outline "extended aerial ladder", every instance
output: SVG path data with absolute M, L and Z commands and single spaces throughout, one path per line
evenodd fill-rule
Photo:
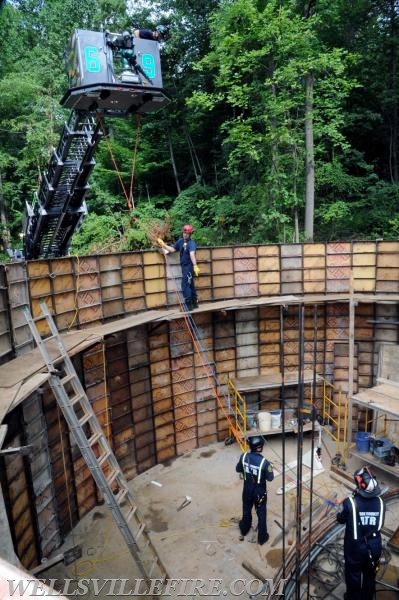
M 137 38 L 131 32 L 116 33 L 79 30 L 74 32 L 68 48 L 66 65 L 70 87 L 61 101 L 62 106 L 73 109 L 69 119 L 65 125 L 57 148 L 53 151 L 47 171 L 42 174 L 41 181 L 33 203 L 26 202 L 24 224 L 24 255 L 26 259 L 51 258 L 67 255 L 72 236 L 87 214 L 85 196 L 89 187 L 88 180 L 95 164 L 94 154 L 102 134 L 100 127 L 102 116 L 125 117 L 132 114 L 141 114 L 156 112 L 169 101 L 162 89 L 162 80 L 158 42 L 152 40 Z

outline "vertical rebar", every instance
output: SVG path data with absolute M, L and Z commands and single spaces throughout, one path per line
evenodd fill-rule
M 302 514 L 302 496 L 303 492 L 302 485 L 302 481 L 303 439 L 303 421 L 304 399 L 304 306 L 301 302 L 298 307 L 298 336 L 299 340 L 298 349 L 298 430 L 297 453 L 297 477 L 296 520 L 297 524 L 296 531 L 296 555 L 295 584 L 296 600 L 301 600 L 300 579 L 302 550 L 301 552 Z

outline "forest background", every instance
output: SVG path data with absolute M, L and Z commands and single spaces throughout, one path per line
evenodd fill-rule
M 89 213 L 72 242 L 71 253 L 87 253 L 146 248 L 153 244 L 146 232 L 157 222 L 164 223 L 166 236 L 175 237 L 185 221 L 194 225 L 197 244 L 205 245 L 391 238 L 399 238 L 399 1 L 392 0 L 162 0 L 146 3 L 112 0 L 2 0 L 0 14 L 0 213 L 2 249 L 22 246 L 24 202 L 33 202 L 43 172 L 70 113 L 59 104 L 68 87 L 64 64 L 65 48 L 75 28 L 119 32 L 132 28 L 165 25 L 168 32 L 160 47 L 164 90 L 172 101 L 160 111 L 142 118 L 106 119 L 106 136 L 95 153 L 96 164 L 86 197 Z M 133 214 L 128 208 L 109 149 L 110 147 L 126 190 L 132 187 Z

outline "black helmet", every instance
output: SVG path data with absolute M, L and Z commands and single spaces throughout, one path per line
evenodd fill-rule
M 261 451 L 264 445 L 264 440 L 262 436 L 251 436 L 253 437 L 249 437 L 248 442 L 251 450 L 254 451 L 260 449 Z
M 381 494 L 381 490 L 376 478 L 372 475 L 368 467 L 366 466 L 360 469 L 356 470 L 354 474 L 354 478 L 357 488 L 357 492 L 363 497 L 368 498 L 377 496 Z

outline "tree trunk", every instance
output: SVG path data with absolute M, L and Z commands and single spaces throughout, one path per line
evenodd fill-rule
M 390 167 L 391 179 L 393 183 L 397 183 L 399 181 L 398 160 L 398 143 L 399 139 L 398 128 L 398 113 L 397 90 L 397 62 L 398 42 L 397 38 L 398 34 L 398 19 L 396 9 L 396 4 L 395 0 L 392 0 L 391 5 L 391 73 L 391 83 L 390 87 L 392 91 L 392 95 L 393 101 L 392 105 L 390 154 Z
M 309 241 L 313 241 L 314 229 L 314 185 L 315 179 L 314 156 L 313 121 L 313 88 L 314 80 L 312 74 L 308 74 L 305 79 L 305 146 L 306 156 L 305 160 L 306 166 L 306 190 L 305 194 L 306 198 L 305 211 L 305 239 Z
M 10 235 L 7 222 L 6 209 L 5 202 L 3 194 L 2 181 L 2 176 L 0 170 L 0 217 L 1 237 L 2 245 L 4 251 L 11 246 Z
M 181 189 L 179 180 L 178 175 L 178 173 L 175 161 L 173 148 L 171 134 L 170 130 L 168 130 L 168 139 L 170 155 L 172 167 L 173 171 L 178 195 L 181 193 Z

